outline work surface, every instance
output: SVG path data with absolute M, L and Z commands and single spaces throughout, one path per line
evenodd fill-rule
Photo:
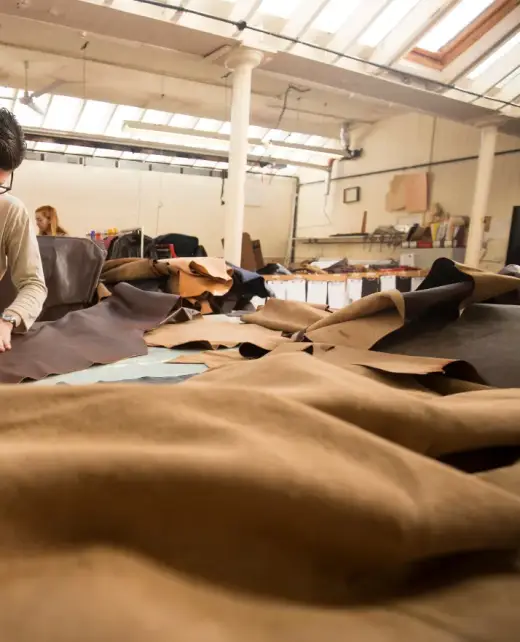
M 103 382 L 134 381 L 143 377 L 160 378 L 183 377 L 200 373 L 206 371 L 206 366 L 193 364 L 166 363 L 183 354 L 198 353 L 202 350 L 180 350 L 150 347 L 147 355 L 133 358 L 124 359 L 116 363 L 98 366 L 63 375 L 54 376 L 35 382 L 31 385 L 42 385 L 47 386 L 61 384 L 79 385 Z M 205 321 L 223 321 L 233 324 L 241 323 L 239 318 L 222 315 L 205 316 Z
M 133 381 L 144 377 L 159 378 L 183 377 L 200 373 L 206 370 L 206 366 L 202 365 L 165 363 L 183 354 L 198 352 L 201 350 L 173 350 L 161 348 L 149 348 L 148 355 L 133 358 L 125 359 L 113 364 L 98 366 L 65 375 L 54 376 L 35 382 L 29 385 L 50 386 L 60 384 L 80 385 L 104 382 L 112 382 Z

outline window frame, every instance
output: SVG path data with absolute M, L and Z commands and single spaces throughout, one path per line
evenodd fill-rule
M 518 0 L 495 0 L 485 11 L 448 42 L 437 52 L 430 51 L 417 47 L 411 50 L 406 56 L 407 60 L 441 71 L 473 45 L 491 29 L 502 20 L 518 6 Z M 439 17 L 439 21 L 443 19 L 446 13 Z M 430 29 L 436 25 L 430 25 Z

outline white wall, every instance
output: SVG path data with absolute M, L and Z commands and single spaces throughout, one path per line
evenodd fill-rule
M 423 163 L 477 155 L 479 150 L 479 129 L 421 114 L 409 114 L 388 119 L 375 125 L 363 143 L 364 155 L 359 160 L 337 163 L 335 171 L 336 175 L 359 174 Z M 368 212 L 367 231 L 372 231 L 378 226 L 412 221 L 406 213 L 386 212 L 385 197 L 394 172 L 332 182 L 331 192 L 324 207 L 324 183 L 301 187 L 297 237 L 304 237 L 359 232 L 364 211 Z M 520 205 L 520 153 L 496 157 L 488 212 L 493 218 L 488 251 L 481 266 L 495 270 L 502 265 L 506 255 L 510 221 L 513 205 Z M 431 204 L 438 202 L 453 215 L 470 215 L 475 184 L 476 160 L 431 167 Z M 335 245 L 319 246 L 297 245 L 297 258 L 319 255 L 331 257 L 376 258 L 383 256 L 397 256 L 399 252 L 377 246 L 370 251 L 362 245 Z M 358 204 L 343 204 L 343 189 L 353 186 L 361 186 L 361 199 Z M 520 139 L 499 135 L 498 150 L 520 149 Z M 301 176 L 302 181 L 323 180 L 323 174 L 308 172 Z
M 223 252 L 221 240 L 224 234 L 225 206 L 221 206 L 221 179 L 213 177 L 105 167 L 85 166 L 27 160 L 16 173 L 13 194 L 22 199 L 31 212 L 39 206 L 49 204 L 57 208 L 64 227 L 72 235 L 83 236 L 93 229 L 103 230 L 114 227 L 121 229 L 143 225 L 146 234 L 153 236 L 169 232 L 183 233 L 197 236 L 209 255 L 222 256 Z M 255 239 L 260 239 L 265 258 L 279 260 L 286 256 L 293 212 L 294 181 L 288 178 L 258 177 L 252 176 L 247 179 L 246 188 L 255 195 L 255 201 L 260 203 L 260 207 L 246 207 L 245 230 Z

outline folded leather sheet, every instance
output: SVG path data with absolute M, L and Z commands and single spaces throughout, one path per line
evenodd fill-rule
M 440 327 L 434 323 L 411 324 L 394 334 L 385 338 L 373 348 L 377 351 L 409 355 L 441 357 L 464 360 L 474 366 L 486 383 L 491 386 L 504 388 L 520 387 L 520 350 L 516 348 L 520 326 L 520 308 L 515 305 L 474 304 L 466 308 L 458 320 Z
M 319 308 L 307 303 L 293 301 L 289 301 L 272 298 L 266 301 L 265 305 L 255 312 L 250 314 L 246 314 L 242 316 L 242 320 L 246 323 L 258 325 L 273 330 L 289 333 L 294 333 L 304 330 L 313 324 L 321 320 L 331 316 L 330 312 L 322 308 Z
M 475 302 L 480 302 L 518 289 L 518 281 L 515 277 L 493 274 L 455 263 L 448 259 L 438 259 L 423 283 L 415 292 L 402 293 L 397 290 L 376 293 L 363 298 L 333 313 L 323 313 L 323 317 L 307 324 L 311 314 L 310 305 L 278 300 L 269 310 L 268 305 L 255 314 L 243 316 L 244 321 L 263 325 L 283 331 L 301 331 L 301 337 L 312 342 L 366 349 L 370 349 L 383 339 L 412 322 L 416 328 L 427 328 L 433 321 L 438 328 L 458 319 L 461 310 Z M 418 354 L 422 356 L 451 357 L 436 351 L 429 353 L 427 349 Z
M 172 348 L 185 345 L 194 344 L 215 349 L 221 347 L 231 348 L 248 341 L 269 351 L 281 342 L 291 340 L 282 337 L 280 333 L 255 325 L 216 320 L 207 320 L 202 318 L 191 323 L 179 325 L 163 325 L 144 336 L 148 346 Z
M 364 366 L 376 370 L 393 374 L 418 375 L 426 375 L 436 373 L 442 373 L 471 382 L 484 383 L 474 368 L 464 361 L 445 358 L 432 358 L 425 356 L 408 356 L 400 354 L 390 354 L 342 346 L 301 342 L 299 343 L 283 343 L 269 353 L 270 357 L 281 354 L 302 351 L 312 355 L 316 358 L 333 364 L 339 367 Z
M 161 260 L 139 259 L 131 258 L 110 260 L 105 262 L 101 277 L 108 284 L 126 281 L 135 281 L 145 279 L 169 277 L 169 290 L 173 293 L 188 298 L 201 296 L 202 294 L 209 293 L 216 296 L 222 296 L 230 290 L 233 284 L 232 271 L 222 259 L 207 257 L 199 257 L 194 259 L 184 258 Z
M 52 374 L 63 374 L 81 370 L 96 364 L 108 364 L 125 358 L 147 354 L 147 348 L 143 338 L 144 332 L 158 326 L 166 320 L 173 322 L 175 318 L 179 321 L 185 318 L 180 305 L 180 298 L 173 295 L 144 292 L 122 282 L 115 287 L 112 295 L 91 308 L 72 312 L 57 321 L 38 323 L 25 335 L 13 335 L 12 350 L 0 355 L 0 383 L 18 383 L 26 379 L 37 380 Z
M 520 575 L 514 558 L 520 539 L 520 466 L 473 476 L 436 461 L 436 457 L 473 448 L 512 447 L 520 444 L 520 391 L 488 390 L 445 396 L 388 386 L 377 373 L 355 366 L 343 369 L 302 354 L 286 354 L 215 370 L 176 386 L 101 386 L 36 389 L 24 386 L 0 388 L 2 415 L 0 471 L 0 632 L 8 642 L 52 642 L 106 640 L 113 642 L 171 642 L 176 638 L 196 642 L 343 642 L 347 641 L 514 642 L 520 638 Z

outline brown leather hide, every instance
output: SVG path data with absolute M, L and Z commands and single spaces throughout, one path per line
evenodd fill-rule
M 48 295 L 42 312 L 38 321 L 49 321 L 58 319 L 64 316 L 67 312 L 87 307 L 92 301 L 98 282 L 105 256 L 105 252 L 89 239 L 69 237 L 38 237 Z M 0 310 L 6 309 L 12 302 L 17 294 L 8 271 L 0 282 Z

